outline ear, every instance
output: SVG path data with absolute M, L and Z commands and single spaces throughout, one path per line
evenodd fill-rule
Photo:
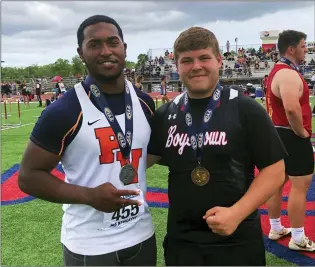
M 127 56 L 127 51 L 126 53 L 127 49 L 127 45 L 128 44 L 124 43 L 124 47 L 125 59 Z
M 223 62 L 222 57 L 222 56 L 220 53 L 217 58 L 219 66 L 220 67 L 222 67 Z
M 288 50 L 289 54 L 292 54 L 290 55 L 294 54 L 295 50 L 295 47 L 291 46 L 289 46 L 287 52 Z
M 83 55 L 82 49 L 79 47 L 77 48 L 77 52 L 81 59 L 84 64 L 85 62 Z

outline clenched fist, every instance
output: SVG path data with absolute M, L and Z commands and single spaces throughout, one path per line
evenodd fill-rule
M 241 221 L 239 219 L 237 215 L 231 208 L 221 207 L 215 207 L 213 208 L 208 210 L 204 216 L 203 217 L 211 230 L 215 233 L 224 236 L 228 236 L 232 234 L 237 228 Z

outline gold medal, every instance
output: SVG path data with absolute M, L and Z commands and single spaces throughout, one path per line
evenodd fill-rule
M 195 168 L 194 168 L 192 172 L 191 173 L 191 178 L 193 183 L 199 186 L 203 186 L 207 184 L 209 182 L 210 176 L 209 172 L 206 168 L 199 166 Z

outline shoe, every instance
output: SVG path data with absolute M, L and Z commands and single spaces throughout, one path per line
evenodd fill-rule
M 311 240 L 308 237 L 304 236 L 301 241 L 300 243 L 297 243 L 292 237 L 289 243 L 289 248 L 292 250 L 306 251 L 311 252 L 315 252 L 315 243 Z
M 285 236 L 286 236 L 291 233 L 291 228 L 287 228 L 283 227 L 281 231 L 279 232 L 276 231 L 271 229 L 269 233 L 268 238 L 272 240 L 277 240 Z

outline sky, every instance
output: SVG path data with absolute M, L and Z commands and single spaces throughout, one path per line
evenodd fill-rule
M 260 36 L 260 31 L 293 29 L 305 32 L 308 36 L 306 41 L 315 41 L 315 20 L 314 16 L 315 10 L 314 1 L 304 2 L 300 1 L 292 2 L 281 1 L 277 2 L 239 2 L 235 1 L 227 2 L 200 2 L 160 1 L 156 2 L 144 1 L 108 1 L 104 2 L 82 1 L 65 1 L 61 2 L 51 1 L 24 2 L 8 1 L 1 1 L 1 24 L 2 28 L 1 43 L 1 60 L 5 61 L 1 66 L 12 66 L 21 67 L 35 64 L 40 65 L 53 63 L 59 58 L 71 60 L 73 56 L 77 55 L 77 40 L 76 33 L 79 26 L 87 17 L 98 14 L 110 16 L 116 20 L 122 28 L 125 41 L 128 45 L 127 52 L 127 60 L 136 62 L 139 53 L 146 53 L 151 49 L 153 56 L 164 54 L 164 49 L 172 48 L 175 40 L 182 31 L 192 26 L 204 27 L 214 32 L 221 46 L 225 46 L 226 42 L 230 40 L 231 46 L 235 45 L 235 38 L 238 37 L 238 46 L 249 47 L 249 44 L 254 44 L 259 46 L 262 42 Z

